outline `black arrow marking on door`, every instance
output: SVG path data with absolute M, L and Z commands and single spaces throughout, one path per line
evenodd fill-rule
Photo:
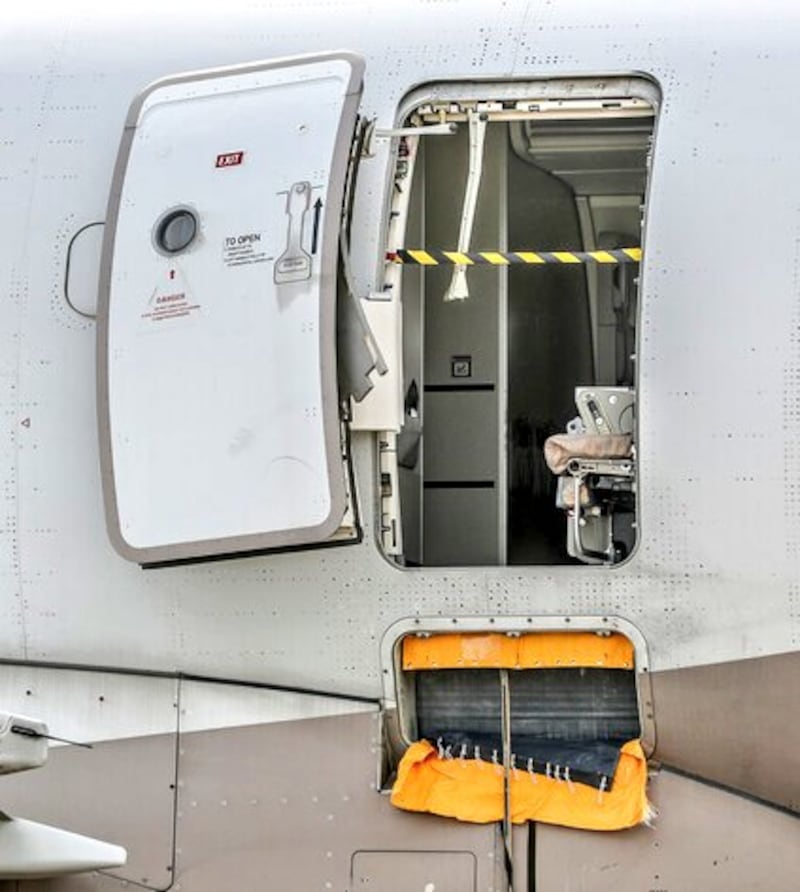
M 317 253 L 318 238 L 319 230 L 319 224 L 322 206 L 322 202 L 320 198 L 318 198 L 314 205 L 314 218 L 312 234 L 312 240 L 311 251 L 312 255 Z

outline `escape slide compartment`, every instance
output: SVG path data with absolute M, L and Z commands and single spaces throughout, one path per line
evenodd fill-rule
M 189 74 L 158 81 L 134 101 L 127 120 L 114 176 L 103 250 L 99 319 L 99 419 L 104 491 L 109 532 L 116 549 L 127 559 L 149 563 L 306 545 L 331 539 L 342 526 L 348 502 L 336 387 L 336 278 L 341 204 L 363 73 L 363 60 L 350 54 L 336 53 Z
M 563 618 L 523 617 L 485 618 L 458 618 L 456 632 L 450 618 L 402 620 L 387 631 L 381 644 L 385 702 L 381 785 L 392 784 L 391 804 L 406 811 L 431 813 L 479 824 L 503 820 L 505 826 L 530 820 L 590 830 L 620 830 L 649 820 L 652 814 L 646 795 L 647 759 L 655 741 L 646 644 L 637 629 L 617 618 L 570 617 Z

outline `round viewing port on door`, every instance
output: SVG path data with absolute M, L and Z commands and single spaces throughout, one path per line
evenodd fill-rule
M 168 211 L 157 223 L 154 232 L 154 240 L 156 248 L 161 252 L 168 255 L 174 255 L 187 249 L 195 239 L 198 228 L 198 223 L 194 212 L 186 208 L 179 208 Z

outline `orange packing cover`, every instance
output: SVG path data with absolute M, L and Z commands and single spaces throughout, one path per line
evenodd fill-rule
M 633 740 L 623 744 L 611 791 L 605 791 L 580 783 L 530 774 L 525 769 L 511 769 L 510 776 L 511 818 L 515 824 L 531 820 L 582 829 L 611 831 L 631 827 L 648 820 L 651 812 L 646 795 L 647 765 L 639 740 Z M 502 820 L 504 811 L 504 780 L 502 766 L 472 759 L 440 758 L 435 747 L 425 740 L 411 744 L 401 761 L 391 796 L 392 805 L 404 810 L 430 813 L 476 823 L 487 823 Z
M 500 633 L 456 633 L 436 634 L 424 637 L 408 636 L 402 641 L 402 664 L 404 670 L 421 670 L 467 668 L 553 668 L 586 667 L 634 669 L 634 652 L 632 643 L 622 634 L 599 635 L 593 632 L 533 632 L 517 635 L 508 635 Z

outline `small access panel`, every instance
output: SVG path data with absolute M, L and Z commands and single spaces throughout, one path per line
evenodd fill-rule
M 347 537 L 348 482 L 336 393 L 336 276 L 342 199 L 363 74 L 363 60 L 344 52 L 192 73 L 156 82 L 132 103 L 122 140 L 109 205 L 101 271 L 98 344 L 100 445 L 107 518 L 111 540 L 123 557 L 145 564 L 308 545 Z

